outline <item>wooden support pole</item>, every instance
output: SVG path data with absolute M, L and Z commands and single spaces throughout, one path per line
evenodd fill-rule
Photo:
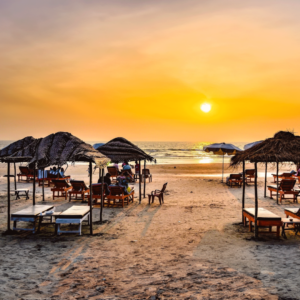
M 92 162 L 90 162 L 89 165 L 90 181 L 90 235 L 93 235 L 93 230 L 92 213 L 92 198 L 93 200 L 92 193 Z
M 45 193 L 44 184 L 45 172 L 45 168 L 41 169 L 43 170 L 43 174 L 42 189 L 42 193 L 43 201 L 45 201 Z
M 16 178 L 17 174 L 16 176 L 16 164 L 14 161 L 14 183 L 15 191 L 17 189 L 17 185 Z
M 224 171 L 224 154 L 223 152 L 223 157 L 222 170 L 222 184 L 224 181 L 223 182 Z
M 243 214 L 243 210 L 245 207 L 245 161 L 243 161 L 243 184 L 242 199 L 242 222 L 244 222 Z
M 279 182 L 278 181 L 279 177 L 278 179 L 279 168 L 279 164 L 277 161 L 277 169 L 276 173 L 277 177 L 276 175 L 277 179 L 277 192 L 276 196 L 277 204 L 278 206 L 278 190 Z
M 101 200 L 100 215 L 100 221 L 101 225 L 103 221 L 103 208 L 104 200 L 103 196 L 104 188 L 104 167 L 101 171 Z
M 267 161 L 265 164 L 265 177 L 264 192 L 264 198 L 266 198 L 266 193 L 267 179 Z
M 36 182 L 35 178 L 36 174 L 35 169 L 35 165 L 34 163 L 33 174 L 33 205 L 35 205 L 35 198 L 36 186 Z
M 7 166 L 7 230 L 9 231 L 11 230 L 10 225 L 10 164 L 8 161 Z
M 257 223 L 258 207 L 258 199 L 257 182 L 257 162 L 255 162 L 255 238 L 259 237 L 258 236 L 258 228 Z
M 146 190 L 146 181 L 145 174 L 146 164 L 146 160 L 144 160 L 144 199 L 146 196 L 145 197 Z
M 141 172 L 141 160 L 139 160 L 139 167 L 140 165 L 139 170 L 139 203 L 141 203 L 141 181 L 142 177 Z

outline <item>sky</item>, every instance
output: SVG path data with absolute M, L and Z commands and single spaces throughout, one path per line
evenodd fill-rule
M 30 0 L 14 1 L 0 0 L 0 112 L 1 140 L 15 140 L 26 136 L 43 137 L 56 131 L 67 131 L 84 140 L 105 141 L 121 136 L 133 141 L 199 141 L 222 142 L 237 141 L 250 142 L 270 137 L 280 130 L 292 130 L 300 135 L 299 115 L 300 111 L 300 37 L 299 0 L 242 0 L 105 0 Z M 208 114 L 201 111 L 200 107 L 203 103 L 211 104 L 211 110 Z

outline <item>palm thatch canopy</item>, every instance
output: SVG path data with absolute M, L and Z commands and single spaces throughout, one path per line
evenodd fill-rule
M 105 167 L 110 161 L 110 159 L 96 150 L 91 146 L 78 138 L 67 132 L 58 132 L 41 139 L 39 139 L 25 148 L 15 153 L 11 156 L 5 158 L 5 161 L 14 161 L 14 159 L 27 159 L 29 164 L 35 164 L 39 168 L 44 168 L 53 165 L 61 166 L 69 162 L 91 162 L 96 164 L 100 168 Z
M 0 150 L 0 157 L 3 157 L 10 156 L 16 152 L 26 147 L 30 144 L 36 140 L 36 139 L 31 136 L 29 136 L 12 143 L 4 148 Z
M 101 146 L 96 149 L 101 153 L 105 155 L 110 158 L 112 162 L 117 163 L 125 161 L 129 161 L 142 160 L 152 161 L 155 159 L 154 158 L 146 153 L 138 147 L 130 142 L 126 139 L 121 137 L 118 137 Z
M 237 154 L 231 158 L 231 166 L 236 166 L 240 164 L 244 161 L 270 163 L 293 162 L 296 164 L 300 162 L 300 136 L 297 136 L 290 132 L 284 131 L 280 131 L 275 134 L 273 138 L 269 138 L 259 143 L 248 149 Z

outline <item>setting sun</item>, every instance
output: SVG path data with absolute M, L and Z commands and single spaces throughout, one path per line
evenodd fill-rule
M 201 105 L 201 110 L 206 113 L 208 113 L 211 109 L 211 105 L 207 103 L 205 103 Z

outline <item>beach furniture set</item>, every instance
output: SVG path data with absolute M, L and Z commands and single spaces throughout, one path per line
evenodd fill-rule
M 243 181 L 243 173 L 240 173 L 236 174 L 230 174 L 226 181 L 226 184 L 231 187 L 235 186 L 240 187 L 242 187 Z M 245 182 L 248 186 L 249 183 L 254 183 L 255 173 L 255 169 L 246 169 L 244 174 L 245 178 Z
M 50 205 L 34 205 L 27 208 L 12 214 L 11 215 L 11 219 L 14 223 L 13 230 L 17 230 L 32 231 L 32 233 L 40 232 L 40 227 L 44 220 L 48 220 L 51 222 L 46 224 L 55 224 L 55 233 L 58 235 L 62 233 L 76 233 L 81 236 L 82 230 L 82 225 L 83 221 L 88 221 L 88 226 L 90 223 L 90 207 L 86 206 L 73 206 L 62 212 L 54 212 L 54 206 Z M 61 229 L 61 224 L 73 224 L 78 225 L 78 230 L 65 230 Z M 33 226 L 29 228 L 25 227 L 17 227 L 17 222 L 27 222 L 32 223 Z M 38 229 L 36 232 L 36 226 L 38 223 Z M 53 223 L 53 218 L 55 220 Z
M 268 227 L 270 231 L 259 231 L 260 233 L 264 233 L 275 234 L 278 238 L 280 235 L 280 227 L 281 229 L 281 233 L 282 237 L 286 238 L 286 231 L 291 230 L 295 231 L 296 236 L 300 229 L 300 208 L 285 208 L 284 212 L 285 212 L 287 218 L 283 218 L 263 208 L 258 208 L 257 220 L 257 224 L 258 228 L 264 227 Z M 252 232 L 253 230 L 253 225 L 251 224 L 255 222 L 255 208 L 243 208 L 243 218 L 244 226 L 246 226 L 248 221 L 249 227 L 249 231 Z M 272 227 L 276 227 L 276 231 L 272 231 Z M 289 227 L 291 224 L 292 228 Z

